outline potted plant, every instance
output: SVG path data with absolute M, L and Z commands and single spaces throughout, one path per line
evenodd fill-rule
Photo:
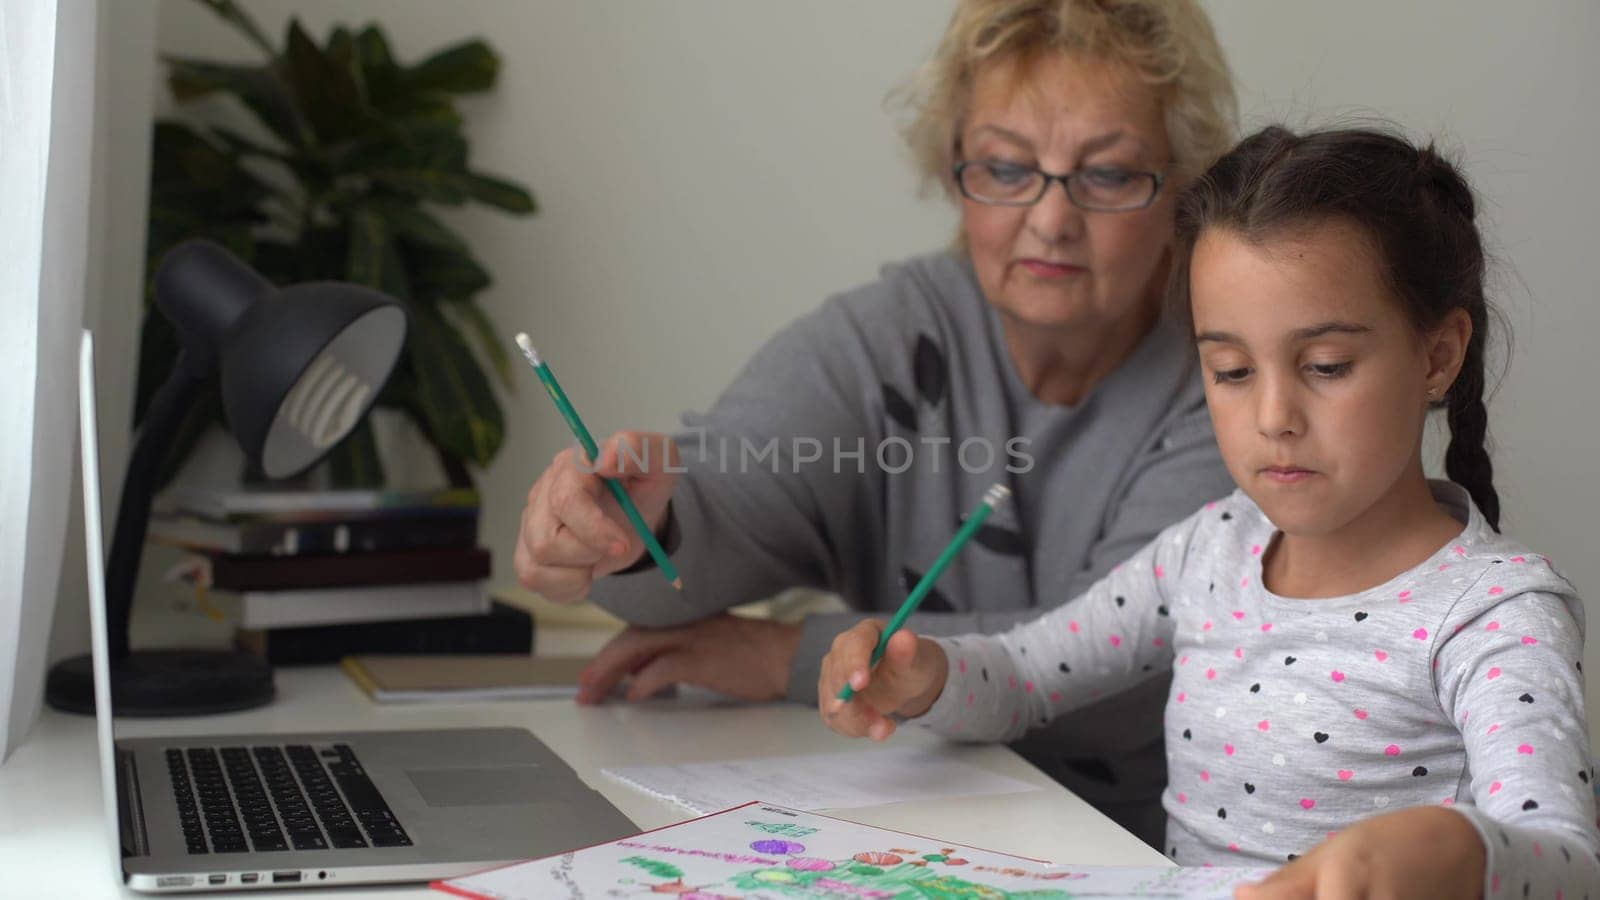
M 485 369 L 492 368 L 507 391 L 514 388 L 503 340 L 474 298 L 492 279 L 457 233 L 430 212 L 430 206 L 479 203 L 520 216 L 534 212 L 534 200 L 524 186 L 470 169 L 455 96 L 489 90 L 497 80 L 499 59 L 483 41 L 472 40 L 443 49 L 410 66 L 396 61 L 380 28 L 372 23 L 357 32 L 336 26 L 320 45 L 292 18 L 281 49 L 275 48 L 234 0 L 197 0 L 240 31 L 264 56 L 260 63 L 246 65 L 167 57 L 168 84 L 180 103 L 218 94 L 234 97 L 248 113 L 244 127 L 165 120 L 155 123 L 146 272 L 151 280 L 166 250 L 187 237 L 207 237 L 226 246 L 275 283 L 335 279 L 378 287 L 405 304 L 409 320 L 406 351 L 378 402 L 407 416 L 434 449 L 452 485 L 470 486 L 469 465 L 486 466 L 504 441 L 503 414 Z M 136 425 L 177 353 L 178 343 L 165 318 L 149 309 L 152 292 L 147 284 L 135 409 Z M 330 482 L 341 487 L 381 486 L 384 476 L 372 431 L 365 422 L 330 455 Z M 215 387 L 189 416 L 169 456 L 162 482 L 169 480 L 208 427 L 224 423 Z

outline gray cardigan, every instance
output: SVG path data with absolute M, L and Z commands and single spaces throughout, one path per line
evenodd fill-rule
M 982 295 L 967 260 L 941 252 L 885 267 L 879 280 L 829 299 L 820 309 L 788 326 L 761 349 L 706 414 L 684 416 L 689 430 L 676 437 L 687 471 L 674 494 L 668 542 L 687 589 L 677 593 L 645 565 L 594 584 L 595 602 L 635 625 L 670 627 L 798 586 L 835 591 L 857 612 L 810 616 L 790 674 L 789 698 L 814 704 L 820 660 L 835 635 L 867 615 L 891 615 L 992 483 L 1005 483 L 1014 494 L 947 570 L 909 627 L 933 635 L 1002 631 L 1078 594 L 1164 528 L 1234 488 L 1216 449 L 1190 342 L 1177 326 L 1162 320 L 1128 359 L 1075 407 L 1043 404 L 1019 381 L 997 316 Z M 1084 709 L 1013 746 L 1046 771 L 1153 844 L 1161 840 L 1160 792 L 1166 781 L 1161 715 L 1168 674 L 1152 670 L 1148 685 Z

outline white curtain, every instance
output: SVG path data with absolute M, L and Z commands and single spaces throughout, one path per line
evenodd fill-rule
M 50 628 L 71 504 L 76 440 L 76 342 L 84 317 L 86 277 L 93 263 L 88 252 L 95 92 L 97 0 L 0 0 L 0 761 L 25 737 L 39 711 Z

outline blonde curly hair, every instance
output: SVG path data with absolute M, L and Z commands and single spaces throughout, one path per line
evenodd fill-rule
M 926 187 L 938 184 L 954 197 L 951 169 L 977 71 L 992 62 L 1026 65 L 1048 53 L 1082 54 L 1123 67 L 1159 92 L 1175 168 L 1182 182 L 1197 176 L 1235 142 L 1238 112 L 1232 76 L 1208 17 L 1195 0 L 961 0 L 935 53 L 904 86 L 890 96 L 910 114 L 904 133 Z

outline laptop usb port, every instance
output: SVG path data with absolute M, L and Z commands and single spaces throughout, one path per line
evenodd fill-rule
M 291 883 L 301 881 L 303 875 L 298 871 L 290 871 L 286 872 L 273 872 L 272 877 L 272 883 Z
M 218 885 L 226 883 L 227 876 L 224 874 L 212 874 L 207 878 L 210 885 Z
M 241 883 L 248 884 L 252 884 L 257 882 L 259 878 L 259 873 L 243 873 L 241 876 Z

